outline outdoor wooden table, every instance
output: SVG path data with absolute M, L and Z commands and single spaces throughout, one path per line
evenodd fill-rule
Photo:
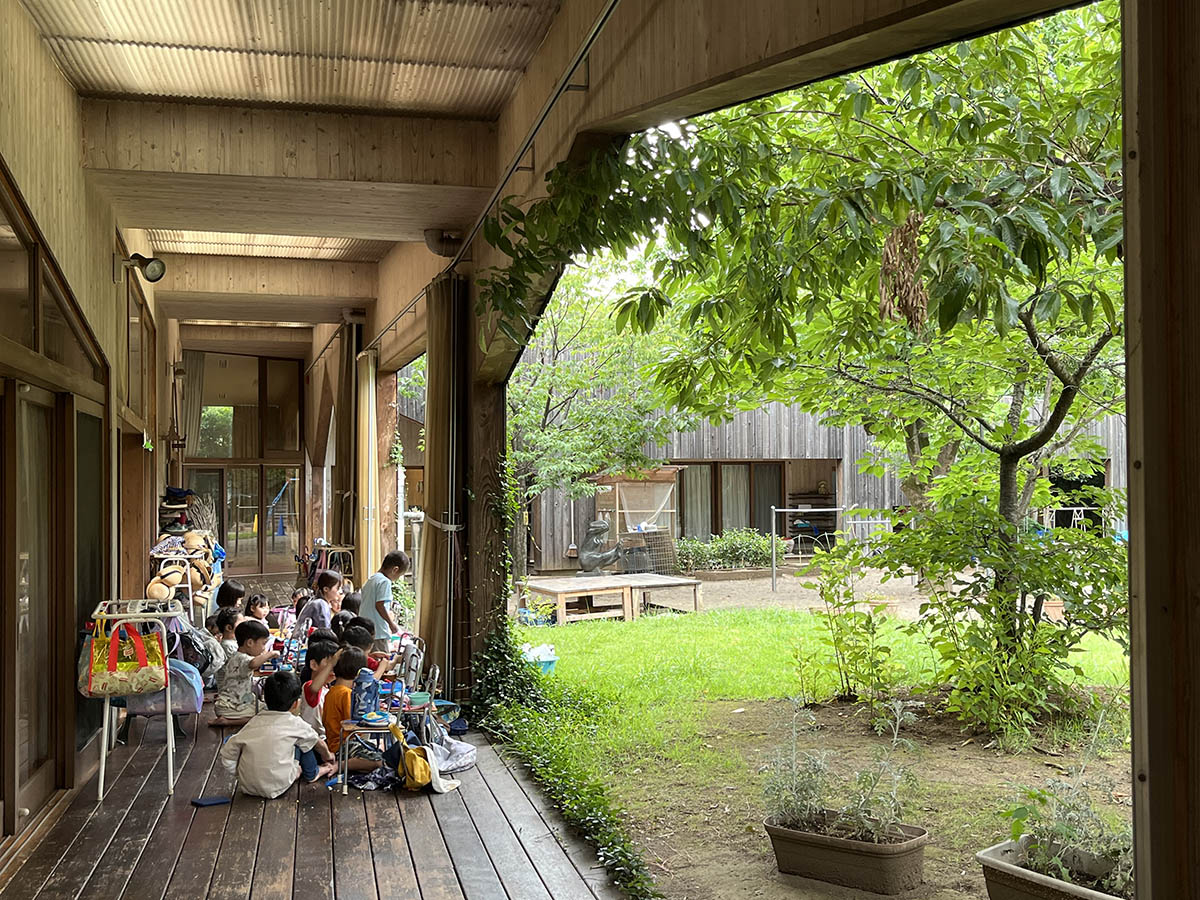
M 702 607 L 701 581 L 696 579 L 647 573 L 589 576 L 538 577 L 529 578 L 525 584 L 529 592 L 552 598 L 556 605 L 558 624 L 589 619 L 622 617 L 626 621 L 639 617 L 643 604 L 650 604 L 651 591 L 677 587 L 691 587 L 693 591 L 693 609 L 698 612 Z M 566 604 L 569 600 L 586 596 L 613 596 L 621 596 L 621 608 L 603 611 L 568 615 Z

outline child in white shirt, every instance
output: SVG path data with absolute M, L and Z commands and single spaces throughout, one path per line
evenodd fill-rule
M 300 775 L 309 783 L 336 771 L 336 764 L 324 741 L 319 738 L 313 728 L 295 714 L 301 704 L 301 684 L 293 672 L 276 672 L 263 681 L 263 695 L 267 709 L 254 716 L 241 730 L 226 741 L 220 752 L 221 763 L 236 775 L 243 793 L 272 799 L 285 793 Z

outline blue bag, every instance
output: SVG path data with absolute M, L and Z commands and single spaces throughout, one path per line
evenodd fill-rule
M 199 713 L 203 705 L 203 681 L 196 667 L 182 660 L 168 658 L 169 688 L 171 692 L 171 714 L 187 715 Z M 156 716 L 165 714 L 165 691 L 159 691 L 151 694 L 135 695 L 126 698 L 127 709 L 130 715 Z
M 380 683 L 375 677 L 371 669 L 363 667 L 359 672 L 355 679 L 352 689 L 351 706 L 351 719 L 361 721 L 366 714 L 379 711 L 380 707 Z

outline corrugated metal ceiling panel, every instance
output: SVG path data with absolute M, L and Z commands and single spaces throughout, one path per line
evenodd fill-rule
M 558 0 L 220 0 L 202 3 L 182 0 L 24 0 L 30 12 L 66 74 L 81 92 L 125 96 L 155 96 L 424 112 L 464 116 L 496 116 L 546 33 L 559 5 Z
M 315 259 L 374 262 L 380 260 L 393 246 L 391 242 L 347 238 L 170 230 L 153 229 L 146 231 L 146 236 L 155 253 L 167 253 Z

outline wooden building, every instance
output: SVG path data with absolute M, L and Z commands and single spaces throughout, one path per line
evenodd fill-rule
M 140 591 L 164 485 L 184 480 L 218 499 L 239 570 L 284 568 L 289 551 L 322 536 L 356 542 L 359 566 L 370 569 L 395 520 L 393 470 L 381 465 L 398 423 L 385 389 L 391 374 L 424 351 L 429 354 L 423 490 L 434 525 L 423 548 L 422 630 L 457 691 L 469 688 L 471 654 L 502 613 L 499 565 L 507 537 L 491 514 L 503 444 L 504 382 L 521 347 L 475 316 L 473 274 L 504 261 L 472 229 L 497 195 L 533 196 L 549 168 L 599 141 L 1073 6 L 1071 0 L 752 0 L 522 0 L 353 0 L 324 4 L 295 0 L 139 5 L 110 0 L 0 0 L 0 433 L 0 572 L 0 824 L 10 854 L 96 765 L 96 710 L 72 691 L 78 629 L 97 599 Z M 1200 898 L 1200 612 L 1198 603 L 1200 376 L 1195 161 L 1200 155 L 1200 8 L 1191 0 L 1125 0 L 1130 523 L 1134 622 L 1135 815 L 1140 900 Z M 121 263 L 135 253 L 166 260 L 166 276 L 154 284 Z M 208 443 L 172 424 L 206 421 L 216 432 Z M 554 277 L 531 289 L 530 306 L 543 303 Z

